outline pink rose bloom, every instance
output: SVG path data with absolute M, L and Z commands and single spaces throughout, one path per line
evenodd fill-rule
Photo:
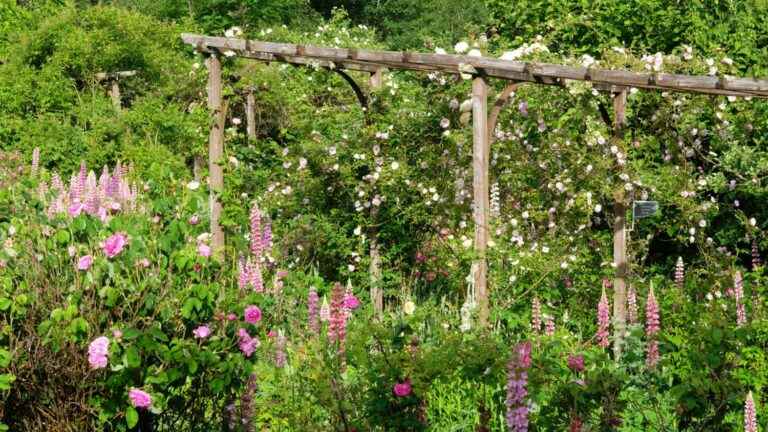
M 256 305 L 251 305 L 245 308 L 244 315 L 245 321 L 251 324 L 257 324 L 261 319 L 262 315 L 261 311 Z
M 108 363 L 107 356 L 110 342 L 108 338 L 104 336 L 102 336 L 95 339 L 89 344 L 88 353 L 88 361 L 92 369 L 100 369 L 106 367 Z
M 68 213 L 71 217 L 75 217 L 79 216 L 84 209 L 85 205 L 80 203 L 75 203 L 71 205 L 70 205 L 68 209 Z
M 93 257 L 90 255 L 87 255 L 83 256 L 78 260 L 77 269 L 81 271 L 87 271 L 91 266 L 93 261 Z
M 197 225 L 199 222 L 199 216 L 197 215 L 193 215 L 188 219 L 188 223 L 191 225 Z
M 239 347 L 246 357 L 250 357 L 256 349 L 260 346 L 260 340 L 256 337 L 251 337 L 245 329 L 241 328 L 238 331 L 239 343 Z
M 273 338 L 277 335 L 275 331 L 274 330 L 270 330 L 267 335 L 269 338 Z
M 412 388 L 411 384 L 410 379 L 406 379 L 403 383 L 396 383 L 393 388 L 394 394 L 398 397 L 405 397 L 411 394 Z
M 361 303 L 360 302 L 354 295 L 346 295 L 344 299 L 344 305 L 347 309 L 352 310 L 353 310 L 359 307 Z
M 233 313 L 229 313 L 227 316 L 227 320 L 231 321 L 235 321 L 237 319 L 237 315 Z
M 194 338 L 203 339 L 207 338 L 210 334 L 211 332 L 209 327 L 205 325 L 204 325 L 197 327 L 193 332 Z
M 103 248 L 104 252 L 108 258 L 113 258 L 119 254 L 123 250 L 127 243 L 127 237 L 122 233 L 116 233 L 111 236 L 104 241 Z
M 198 252 L 199 255 L 206 258 L 211 256 L 211 248 L 207 245 L 203 243 L 200 243 L 197 248 Z
M 122 330 L 116 329 L 113 332 L 113 338 L 119 340 L 122 338 L 123 334 Z
M 128 395 L 132 405 L 136 408 L 147 408 L 151 407 L 152 401 L 150 394 L 140 389 L 134 388 L 130 388 Z

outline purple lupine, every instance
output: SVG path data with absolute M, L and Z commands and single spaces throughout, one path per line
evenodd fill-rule
M 286 345 L 286 338 L 282 330 L 279 330 L 276 338 L 275 349 L 275 366 L 278 368 L 283 368 L 286 364 L 286 351 L 285 353 Z
M 64 184 L 59 174 L 55 172 L 52 176 L 51 181 L 51 188 L 59 191 L 63 191 L 64 189 Z
M 249 260 L 246 266 L 249 277 L 249 282 L 254 291 L 260 293 L 264 291 L 264 287 L 262 275 L 260 265 L 258 262 L 253 262 Z
M 264 225 L 263 230 L 263 234 L 262 241 L 263 247 L 265 250 L 271 247 L 272 243 L 272 233 L 271 224 L 268 220 Z
M 599 347 L 607 348 L 609 345 L 609 334 L 610 316 L 608 299 L 606 294 L 605 287 L 603 287 L 601 298 L 598 304 L 597 311 L 597 325 L 598 327 L 596 335 Z
M 685 268 L 682 256 L 678 258 L 675 269 L 675 283 L 679 289 L 683 290 L 685 274 Z
M 344 297 L 345 291 L 341 284 L 336 282 L 332 291 L 330 309 L 330 316 L 328 330 L 328 338 L 329 342 L 338 344 L 338 354 L 342 357 L 344 352 L 345 348 L 346 325 L 347 315 L 344 304 Z
M 39 147 L 35 147 L 32 154 L 31 171 L 32 176 L 37 176 L 39 170 L 40 154 L 40 149 Z
M 537 334 L 541 332 L 542 323 L 541 306 L 540 302 L 538 297 L 534 297 L 532 303 L 532 312 L 531 325 L 533 332 Z
M 636 291 L 632 285 L 630 285 L 627 294 L 627 301 L 628 305 L 627 310 L 627 317 L 629 324 L 637 324 L 638 316 L 637 298 Z
M 746 316 L 745 307 L 743 299 L 744 294 L 743 291 L 743 280 L 741 272 L 737 271 L 734 275 L 734 282 L 733 295 L 735 299 L 736 303 L 737 311 L 737 325 L 741 326 L 745 325 L 747 321 Z
M 658 344 L 656 340 L 656 335 L 660 330 L 660 322 L 659 307 L 654 294 L 653 286 L 651 285 L 646 305 L 646 336 L 648 340 L 646 363 L 649 368 L 653 367 L 658 363 L 659 357 Z
M 262 238 L 261 215 L 258 205 L 254 204 L 250 213 L 250 246 L 251 252 L 256 259 L 260 259 L 263 249 Z
M 528 342 L 524 342 L 517 345 L 513 351 L 511 358 L 508 364 L 508 370 L 507 395 L 505 403 L 506 407 L 506 420 L 509 432 L 527 432 L 528 428 L 528 423 L 527 382 L 528 378 L 527 371 L 530 367 L 531 363 L 530 353 L 532 345 Z
M 319 333 L 320 326 L 319 317 L 319 297 L 315 287 L 311 286 L 309 291 L 308 298 L 308 326 L 311 332 L 315 334 Z
M 749 391 L 745 401 L 744 412 L 744 432 L 758 432 L 756 410 L 755 403 L 753 397 L 752 391 Z
M 241 397 L 240 412 L 240 422 L 243 426 L 243 431 L 250 432 L 255 430 L 253 422 L 253 397 L 254 399 L 258 387 L 256 375 L 254 371 L 249 377 L 244 391 Z
M 751 252 L 752 258 L 752 267 L 753 271 L 762 264 L 762 262 L 759 251 L 759 246 L 757 240 L 758 239 L 753 239 L 752 244 Z
M 555 325 L 554 318 L 550 315 L 548 314 L 544 316 L 545 324 L 545 334 L 548 336 L 553 336 L 555 332 Z

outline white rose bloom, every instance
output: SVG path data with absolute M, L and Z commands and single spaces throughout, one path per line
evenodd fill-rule
M 454 47 L 454 51 L 457 53 L 462 54 L 466 52 L 469 48 L 469 47 L 468 43 L 464 41 L 459 41 Z

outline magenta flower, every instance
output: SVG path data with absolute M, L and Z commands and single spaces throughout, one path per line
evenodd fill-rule
M 91 266 L 93 261 L 93 257 L 90 255 L 86 255 L 79 258 L 77 266 L 77 269 L 81 271 L 87 271 Z
M 211 247 L 204 243 L 200 243 L 197 248 L 198 254 L 202 257 L 203 257 L 207 258 L 211 256 Z
M 609 345 L 609 330 L 610 320 L 609 305 L 605 289 L 605 287 L 603 287 L 601 298 L 598 304 L 597 316 L 598 320 L 598 329 L 596 335 L 599 347 L 607 348 Z
M 569 369 L 573 371 L 574 373 L 578 373 L 582 372 L 585 368 L 584 359 L 584 355 L 569 355 L 568 360 L 568 365 Z
M 143 408 L 145 409 L 151 407 L 152 399 L 150 394 L 140 389 L 134 388 L 130 388 L 128 395 L 132 405 L 136 408 Z
M 110 340 L 106 337 L 102 336 L 95 339 L 89 344 L 88 355 L 88 360 L 92 369 L 100 369 L 106 367 L 108 363 L 108 359 L 107 359 Z
M 193 330 L 193 334 L 195 338 L 200 339 L 204 339 L 208 337 L 211 333 L 211 332 L 210 328 L 206 325 L 202 325 Z
M 646 305 L 646 334 L 648 341 L 646 363 L 649 368 L 654 367 L 658 362 L 660 357 L 658 347 L 658 343 L 655 339 L 655 335 L 660 331 L 660 324 L 659 307 L 654 294 L 653 286 L 651 285 Z
M 341 357 L 345 350 L 346 325 L 347 317 L 347 312 L 344 303 L 345 291 L 340 283 L 336 283 L 333 288 L 331 298 L 330 313 L 328 331 L 328 340 L 332 343 L 338 343 L 338 353 Z
M 308 326 L 312 333 L 317 334 L 319 333 L 319 297 L 315 287 L 311 285 L 308 297 Z
M 245 329 L 241 328 L 238 331 L 239 347 L 246 357 L 250 357 L 256 349 L 260 346 L 260 340 L 256 337 L 251 337 Z
M 245 321 L 251 324 L 256 324 L 261 320 L 262 316 L 261 310 L 255 305 L 251 305 L 246 307 L 244 313 L 244 317 Z
M 361 305 L 361 303 L 357 298 L 357 297 L 352 294 L 350 294 L 345 296 L 344 301 L 344 306 L 349 310 L 353 310 L 357 308 Z
M 410 379 L 406 379 L 405 381 L 394 384 L 393 389 L 393 393 L 398 397 L 406 397 L 410 395 L 412 391 L 412 387 Z
M 751 390 L 747 396 L 745 403 L 744 414 L 744 432 L 758 432 L 756 410 L 755 404 Z
M 512 432 L 527 432 L 528 428 L 528 421 L 527 386 L 528 378 L 527 371 L 531 364 L 531 359 L 530 357 L 531 345 L 528 341 L 517 345 L 513 351 L 512 356 L 508 364 L 508 369 L 507 396 L 505 402 L 507 408 L 506 419 L 508 430 Z
M 109 258 L 113 258 L 119 254 L 124 249 L 127 244 L 128 239 L 125 234 L 121 233 L 116 233 L 109 237 L 104 241 L 103 248 L 105 255 Z
M 198 224 L 200 220 L 198 215 L 194 214 L 196 215 L 192 215 L 188 220 L 188 223 L 191 225 L 196 225 Z
M 71 204 L 68 208 L 68 213 L 71 217 L 75 217 L 79 216 L 84 209 L 85 205 L 78 202 Z

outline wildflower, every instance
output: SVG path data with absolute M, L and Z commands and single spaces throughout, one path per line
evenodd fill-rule
M 745 403 L 744 414 L 744 432 L 758 432 L 755 403 L 754 401 L 752 392 L 750 391 L 747 396 Z
M 93 257 L 90 255 L 86 255 L 79 258 L 77 266 L 77 269 L 81 271 L 87 271 L 91 266 L 93 261 Z
M 92 369 L 100 369 L 106 367 L 108 363 L 108 358 L 107 360 L 109 345 L 109 338 L 102 336 L 95 339 L 90 343 L 88 351 L 88 360 Z
M 104 252 L 108 258 L 113 258 L 119 254 L 123 250 L 127 243 L 127 237 L 122 233 L 116 233 L 111 236 L 104 241 L 103 248 Z
M 286 355 L 285 351 L 286 339 L 281 329 L 277 335 L 275 346 L 275 366 L 278 368 L 283 368 L 286 363 Z
M 200 182 L 194 180 L 187 183 L 186 187 L 191 190 L 195 190 L 199 189 L 200 185 Z
M 330 315 L 328 331 L 328 338 L 331 343 L 338 343 L 338 352 L 340 355 L 344 353 L 344 345 L 346 333 L 346 324 L 347 316 L 344 305 L 344 290 L 340 283 L 336 283 L 332 291 L 330 310 Z
M 570 370 L 574 372 L 574 373 L 578 373 L 582 372 L 585 368 L 584 359 L 584 355 L 569 355 L 567 363 Z
M 40 148 L 36 146 L 33 150 L 32 156 L 31 171 L 32 176 L 36 176 L 38 172 L 39 168 L 40 156 Z
M 310 289 L 308 296 L 308 325 L 310 330 L 315 334 L 319 334 L 319 310 L 318 305 L 319 301 L 319 297 L 317 293 L 316 289 L 313 285 Z
M 599 300 L 597 316 L 598 320 L 598 328 L 596 336 L 598 341 L 598 345 L 606 349 L 609 345 L 609 326 L 610 320 L 609 309 L 609 305 L 605 289 L 605 287 L 603 287 L 601 299 Z
M 262 316 L 261 310 L 255 305 L 251 305 L 246 307 L 244 313 L 244 317 L 245 321 L 251 324 L 256 324 L 261 320 Z
M 753 239 L 752 244 L 751 250 L 752 260 L 752 266 L 753 270 L 761 265 L 761 259 L 757 239 Z
M 256 258 L 259 258 L 264 248 L 264 244 L 262 242 L 261 219 L 261 214 L 258 206 L 254 204 L 251 210 L 250 217 L 250 245 L 251 251 Z
M 238 344 L 240 349 L 246 357 L 250 357 L 256 349 L 260 346 L 260 340 L 256 337 L 251 337 L 249 333 L 245 329 L 241 328 L 237 332 L 239 340 Z
M 399 382 L 393 385 L 393 393 L 398 397 L 406 397 L 412 393 L 412 387 L 410 379 L 407 379 L 402 382 Z
M 404 303 L 403 308 L 403 312 L 407 315 L 411 316 L 415 312 L 416 306 L 414 302 L 410 300 L 409 300 Z
M 463 54 L 464 53 L 469 49 L 469 45 L 468 43 L 464 41 L 459 41 L 454 47 L 454 51 L 459 54 Z
M 210 334 L 211 332 L 209 327 L 205 325 L 202 325 L 193 330 L 193 334 L 195 338 L 199 339 L 203 339 L 207 338 Z
M 507 408 L 506 419 L 509 431 L 514 432 L 527 432 L 528 428 L 528 407 L 526 399 L 528 394 L 527 389 L 527 382 L 528 378 L 527 371 L 531 364 L 530 354 L 531 346 L 529 342 L 524 342 L 517 345 L 514 350 L 508 365 L 507 397 L 505 403 Z
M 196 215 L 192 215 L 188 220 L 188 223 L 193 226 L 198 224 L 200 220 L 198 215 L 194 214 Z
M 258 387 L 256 375 L 254 371 L 249 377 L 246 384 L 246 387 L 241 397 L 240 410 L 240 422 L 243 426 L 243 431 L 253 432 L 252 423 L 252 418 L 254 414 L 253 403 L 252 403 Z M 230 430 L 234 430 L 237 428 L 230 428 Z
M 324 295 L 323 302 L 320 308 L 319 315 L 320 320 L 324 322 L 328 322 L 330 319 L 330 307 L 326 297 Z
M 264 288 L 260 264 L 258 262 L 252 263 L 249 262 L 247 266 L 247 273 L 249 276 L 249 282 L 253 288 L 254 292 L 263 292 Z
M 660 326 L 659 307 L 655 297 L 652 284 L 651 286 L 646 304 L 646 336 L 648 339 L 648 350 L 646 360 L 648 367 L 652 367 L 656 365 L 659 359 L 658 344 L 654 337 L 660 330 Z
M 198 254 L 202 257 L 203 257 L 207 258 L 211 256 L 211 247 L 204 243 L 200 243 L 197 248 Z
M 627 319 L 630 324 L 637 324 L 637 316 L 638 312 L 637 305 L 636 291 L 632 285 L 630 285 L 627 294 L 627 301 L 628 305 L 627 310 Z
M 545 335 L 550 336 L 554 335 L 555 331 L 555 325 L 553 317 L 550 315 L 545 315 L 544 320 L 545 318 Z
M 151 407 L 152 401 L 151 395 L 144 391 L 140 389 L 134 388 L 130 388 L 128 395 L 130 400 L 132 404 L 135 408 L 147 408 Z
M 537 334 L 541 332 L 542 322 L 541 317 L 542 319 L 541 312 L 541 305 L 538 297 L 534 297 L 532 304 L 532 312 L 531 325 L 533 332 Z

